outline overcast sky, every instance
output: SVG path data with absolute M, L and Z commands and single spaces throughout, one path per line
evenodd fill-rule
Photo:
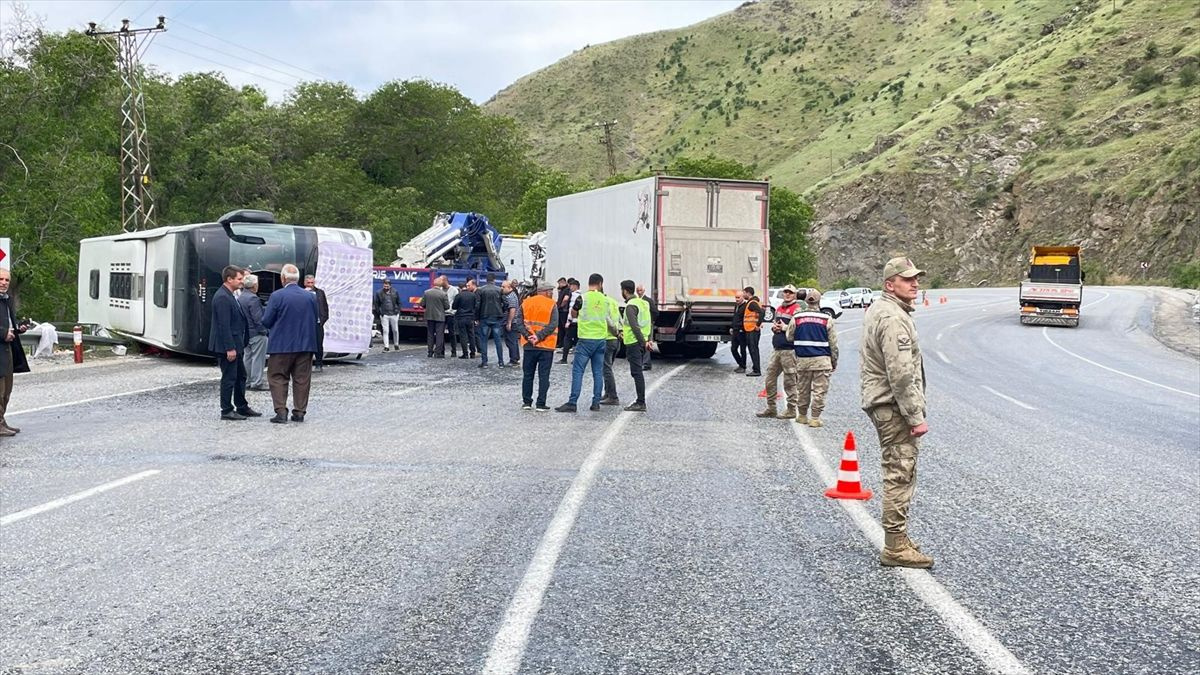
M 166 16 L 168 31 L 158 35 L 148 49 L 144 62 L 168 74 L 219 70 L 235 85 L 255 83 L 277 101 L 300 80 L 324 79 L 346 81 L 364 95 L 389 80 L 423 78 L 450 84 L 480 104 L 520 77 L 548 65 L 582 47 L 641 33 L 685 26 L 736 8 L 743 0 L 626 0 L 487 2 L 465 0 L 441 2 L 361 2 L 322 0 L 231 1 L 213 0 L 35 0 L 22 3 L 50 30 L 84 29 L 89 20 L 113 29 L 126 17 L 134 27 L 153 26 L 159 13 Z M 0 0 L 0 25 L 11 20 L 13 9 L 10 0 Z

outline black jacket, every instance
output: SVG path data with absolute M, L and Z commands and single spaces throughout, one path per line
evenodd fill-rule
M 17 321 L 11 296 L 4 295 L 0 297 L 0 341 L 4 338 L 10 329 L 14 331 L 14 339 L 4 345 L 11 353 L 11 359 L 0 359 L 0 376 L 8 376 L 7 367 L 10 362 L 13 368 L 12 373 L 20 373 L 31 372 L 20 339 L 20 334 L 25 332 L 24 328 L 20 327 Z
M 452 303 L 452 309 L 455 313 L 457 320 L 462 321 L 467 320 L 472 321 L 476 319 L 477 303 L 477 295 L 475 291 L 465 290 L 461 290 L 455 297 Z
M 493 284 L 486 284 L 477 290 L 477 295 L 478 299 L 477 318 L 482 319 L 489 319 L 493 318 L 497 319 L 505 317 L 507 313 L 502 292 L 500 288 Z

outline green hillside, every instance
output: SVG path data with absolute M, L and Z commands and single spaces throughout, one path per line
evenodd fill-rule
M 1200 4 L 1184 0 L 922 0 L 797 2 L 772 0 L 753 3 L 688 28 L 639 36 L 587 48 L 500 91 L 485 107 L 514 117 L 526 128 L 540 161 L 593 181 L 607 175 L 607 162 L 594 121 L 616 119 L 618 170 L 631 172 L 663 166 L 679 155 L 716 154 L 752 164 L 778 184 L 806 191 L 818 206 L 814 237 L 821 252 L 822 277 L 863 274 L 871 267 L 843 257 L 864 248 L 874 256 L 893 250 L 928 252 L 945 265 L 947 278 L 1014 279 L 1017 269 L 1000 261 L 1036 238 L 1073 239 L 1095 249 L 1092 259 L 1120 273 L 1150 254 L 1181 262 L 1196 257 L 1200 239 L 1196 201 L 1200 129 Z M 919 236 L 901 227 L 939 200 L 947 218 Z M 846 210 L 882 194 L 887 196 L 869 212 Z M 962 261 L 963 247 L 974 245 L 985 261 Z

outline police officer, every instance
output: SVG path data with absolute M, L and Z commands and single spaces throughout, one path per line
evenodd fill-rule
M 883 483 L 882 527 L 885 534 L 885 546 L 880 556 L 881 565 L 921 568 L 933 567 L 933 559 L 920 551 L 918 545 L 908 537 L 908 513 L 915 487 L 916 465 L 921 437 L 928 432 L 925 414 L 925 382 L 922 357 L 918 344 L 917 333 L 911 317 L 923 273 L 906 257 L 897 257 L 888 261 L 883 271 L 884 285 L 882 298 L 870 306 L 865 313 L 860 355 L 862 407 L 876 427 L 880 443 Z
M 819 310 L 820 294 L 815 289 L 807 291 L 807 309 L 795 314 L 787 330 L 787 336 L 792 342 L 796 359 L 798 390 L 795 421 L 815 428 L 824 426 L 820 418 L 823 411 L 832 373 L 836 368 L 838 357 L 837 336 L 833 318 Z M 810 408 L 812 416 L 808 418 Z

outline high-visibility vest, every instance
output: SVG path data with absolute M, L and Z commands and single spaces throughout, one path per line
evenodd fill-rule
M 792 318 L 795 328 L 793 335 L 793 348 L 797 357 L 810 357 L 831 356 L 828 328 L 831 317 L 822 312 L 816 311 L 797 312 Z
M 759 330 L 760 319 L 762 310 L 761 306 L 757 300 L 748 300 L 743 317 L 743 332 L 751 332 Z
M 608 336 L 607 320 L 610 310 L 609 299 L 602 292 L 590 290 L 583 295 L 581 308 L 578 314 L 577 321 L 578 326 L 577 333 L 578 339 L 603 340 Z
M 627 305 L 631 305 L 638 308 L 637 317 L 638 325 L 645 340 L 651 340 L 651 317 L 649 307 L 649 303 L 643 299 L 638 297 L 634 297 L 627 300 Z M 622 329 L 623 337 L 623 343 L 628 345 L 638 342 L 631 326 L 627 322 Z
M 553 299 L 540 295 L 533 295 L 524 300 L 521 306 L 523 320 L 529 335 L 535 334 L 548 326 L 552 315 L 557 314 L 557 306 Z M 552 332 L 547 337 L 532 345 L 535 348 L 552 350 L 556 349 L 557 332 Z M 527 335 L 522 335 L 520 339 L 523 346 L 527 343 Z
M 623 323 L 619 303 L 613 298 L 606 296 L 606 299 L 610 302 L 609 313 L 609 317 L 619 328 Z M 617 340 L 618 336 L 610 332 L 606 334 L 606 340 Z

